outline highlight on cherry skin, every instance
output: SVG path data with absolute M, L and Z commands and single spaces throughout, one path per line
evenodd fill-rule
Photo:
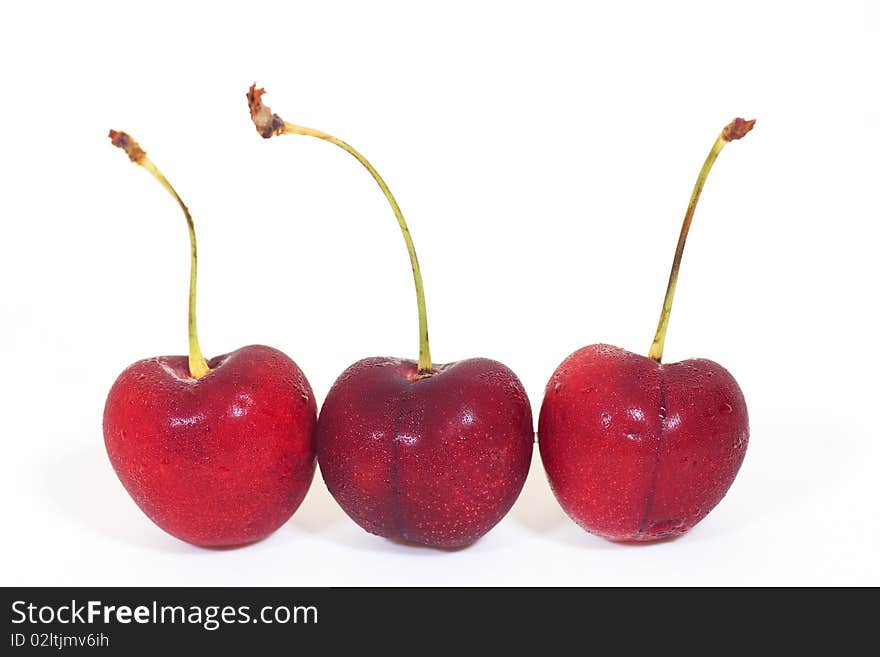
M 576 351 L 561 363 L 548 382 L 539 418 L 538 439 L 540 454 L 553 492 L 566 513 L 587 531 L 615 541 L 630 542 L 654 541 L 683 534 L 702 519 L 724 498 L 743 462 L 749 438 L 748 414 L 744 397 L 732 375 L 720 365 L 707 359 L 692 359 L 670 364 L 662 363 L 663 349 L 684 246 L 699 196 L 716 157 L 727 143 L 745 137 L 755 122 L 736 118 L 719 135 L 697 178 L 681 231 L 655 337 L 647 357 L 605 344 L 592 345 Z
M 318 460 L 325 484 L 342 509 L 366 531 L 388 538 L 442 548 L 462 547 L 474 542 L 497 524 L 512 507 L 525 482 L 532 456 L 534 435 L 530 403 L 516 375 L 501 363 L 480 357 L 441 365 L 432 362 L 429 348 L 425 300 L 420 269 L 410 233 L 398 204 L 380 175 L 358 151 L 330 134 L 284 121 L 261 101 L 264 91 L 253 85 L 246 96 L 257 132 L 265 138 L 285 134 L 304 135 L 327 141 L 351 154 L 369 172 L 387 199 L 402 231 L 414 277 L 419 323 L 419 361 L 394 358 L 365 358 L 346 369 L 333 384 L 320 411 L 317 433 Z
M 274 348 L 254 344 L 206 361 L 199 346 L 196 322 L 197 247 L 192 217 L 179 195 L 138 145 L 127 133 L 110 131 L 112 143 L 126 151 L 131 161 L 146 169 L 172 195 L 185 215 L 190 238 L 189 339 L 189 356 L 163 356 L 140 360 L 126 368 L 113 384 L 106 401 L 103 420 L 105 446 L 112 465 L 123 485 L 143 512 L 159 527 L 181 540 L 203 547 L 239 546 L 261 540 L 285 523 L 300 505 L 312 481 L 315 468 L 316 401 L 308 381 L 294 361 Z

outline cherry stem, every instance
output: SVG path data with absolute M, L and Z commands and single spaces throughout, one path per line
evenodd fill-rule
M 260 99 L 265 91 L 252 85 L 247 95 L 252 118 L 259 134 L 267 139 L 274 135 L 289 134 L 313 137 L 334 144 L 354 157 L 370 174 L 376 182 L 389 203 L 401 230 L 409 255 L 417 299 L 419 326 L 419 344 L 418 377 L 430 376 L 433 372 L 429 344 L 426 305 L 422 278 L 417 256 L 411 235 L 399 205 L 384 180 L 368 160 L 349 144 L 323 131 L 297 125 L 285 121 L 271 111 Z
M 717 157 L 727 143 L 744 137 L 754 126 L 755 120 L 747 120 L 736 118 L 722 130 L 715 142 L 701 169 L 694 187 L 684 219 L 674 257 L 664 300 L 656 332 L 648 354 L 649 358 L 659 363 L 662 359 L 667 331 L 684 248 L 698 201 L 709 173 Z
M 191 378 L 199 379 L 211 372 L 203 355 L 198 340 L 196 314 L 197 260 L 197 245 L 193 220 L 188 209 L 174 188 L 160 171 L 146 155 L 145 151 L 125 132 L 110 130 L 109 137 L 114 145 L 124 150 L 132 162 L 141 166 L 149 172 L 175 199 L 185 216 L 190 239 L 191 253 L 188 324 L 189 350 L 189 367 Z

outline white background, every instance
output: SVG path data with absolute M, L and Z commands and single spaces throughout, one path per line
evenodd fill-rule
M 260 3 L 236 10 L 154 2 L 127 9 L 120 3 L 6 3 L 0 13 L 0 274 L 2 554 L 0 584 L 181 585 L 542 584 L 880 584 L 878 405 L 878 61 L 876 3 L 623 3 L 374 3 Z M 213 356 L 253 342 L 274 345 L 300 363 L 321 402 L 334 379 L 348 364 L 368 355 L 416 357 L 416 312 L 406 253 L 392 214 L 374 183 L 351 157 L 328 144 L 305 138 L 259 139 L 249 120 L 243 94 L 254 79 L 270 91 L 265 100 L 286 119 L 332 132 L 362 150 L 390 183 L 410 223 L 425 277 L 433 351 L 436 362 L 486 355 L 508 364 L 526 384 L 537 420 L 544 384 L 560 361 L 579 346 L 606 341 L 644 354 L 650 344 L 680 223 L 697 172 L 720 128 L 735 116 L 758 119 L 752 134 L 725 149 L 709 179 L 688 243 L 665 355 L 667 361 L 699 356 L 715 359 L 737 376 L 750 407 L 751 441 L 744 465 L 729 494 L 708 518 L 680 540 L 639 547 L 616 545 L 584 533 L 559 509 L 545 481 L 537 451 L 525 490 L 508 517 L 473 547 L 451 552 L 400 545 L 366 534 L 336 506 L 319 477 L 293 519 L 263 543 L 236 550 L 203 550 L 181 543 L 151 525 L 119 485 L 104 451 L 100 420 L 107 391 L 120 370 L 140 357 L 185 352 L 188 248 L 183 218 L 166 192 L 108 143 L 108 128 L 129 130 L 171 180 L 194 212 L 200 243 L 200 322 L 202 347 Z

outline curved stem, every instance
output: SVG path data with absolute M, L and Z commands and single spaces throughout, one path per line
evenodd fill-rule
M 295 134 L 314 137 L 332 143 L 352 155 L 370 174 L 376 182 L 389 203 L 400 227 L 410 259 L 417 299 L 419 328 L 419 347 L 418 374 L 423 375 L 431 373 L 432 369 L 428 335 L 426 306 L 422 278 L 417 256 L 411 235 L 401 210 L 389 188 L 377 171 L 364 156 L 347 143 L 325 132 L 289 123 L 285 121 L 280 134 Z
M 320 139 L 333 144 L 350 154 L 367 170 L 376 182 L 390 205 L 400 227 L 409 255 L 416 293 L 419 325 L 419 344 L 418 373 L 420 377 L 430 376 L 433 372 L 429 344 L 426 306 L 422 278 L 418 261 L 411 235 L 399 205 L 384 180 L 368 160 L 349 144 L 323 131 L 292 124 L 271 113 L 270 109 L 260 101 L 264 91 L 252 85 L 247 96 L 252 118 L 259 133 L 265 138 L 282 134 L 291 134 L 308 136 Z
M 700 171 L 692 193 L 684 219 L 674 257 L 664 300 L 656 332 L 648 354 L 649 358 L 660 363 L 662 358 L 668 326 L 684 248 L 698 201 L 709 173 L 717 157 L 726 144 L 730 141 L 741 138 L 751 130 L 754 125 L 754 120 L 748 121 L 738 118 L 725 127 L 716 140 Z
M 200 379 L 211 371 L 203 355 L 198 341 L 196 313 L 197 261 L 197 244 L 193 220 L 188 209 L 174 188 L 141 148 L 130 136 L 125 133 L 111 130 L 109 135 L 114 145 L 123 149 L 128 155 L 131 161 L 141 166 L 151 174 L 172 196 L 176 201 L 185 215 L 190 241 L 191 258 L 188 319 L 189 358 L 188 359 L 191 378 Z

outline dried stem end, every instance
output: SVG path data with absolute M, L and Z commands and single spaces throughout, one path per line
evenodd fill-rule
M 267 139 L 282 132 L 284 125 L 284 121 L 277 114 L 273 114 L 268 106 L 264 105 L 261 98 L 266 91 L 262 88 L 257 89 L 254 82 L 247 93 L 247 99 L 252 120 L 255 126 L 257 131 L 262 137 Z
M 146 157 L 146 153 L 132 137 L 126 133 L 121 131 L 116 131 L 111 129 L 108 135 L 113 145 L 124 150 L 132 162 L 140 165 Z
M 728 142 L 742 138 L 755 126 L 755 120 L 745 120 L 741 118 L 736 118 L 722 130 L 722 137 Z

